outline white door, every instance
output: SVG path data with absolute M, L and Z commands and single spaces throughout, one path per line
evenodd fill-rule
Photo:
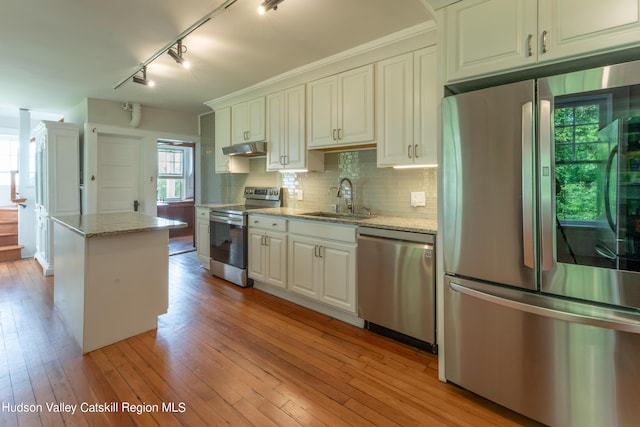
M 141 138 L 129 136 L 106 134 L 99 134 L 98 138 L 97 209 L 97 213 L 122 212 L 134 212 L 134 202 L 142 202 L 140 191 L 140 153 L 142 146 Z

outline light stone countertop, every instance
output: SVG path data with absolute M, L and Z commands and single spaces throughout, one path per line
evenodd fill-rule
M 254 209 L 249 212 L 253 214 L 261 214 L 299 219 L 364 226 L 376 228 L 431 234 L 437 234 L 437 221 L 421 218 L 387 216 L 374 214 L 371 218 L 361 219 L 357 219 L 346 217 L 336 218 L 309 216 L 303 214 L 315 212 L 319 210 L 284 207 L 279 208 L 270 208 Z
M 52 219 L 58 223 L 72 230 L 86 238 L 107 236 L 120 234 L 186 227 L 187 223 L 175 220 L 168 219 L 144 215 L 137 213 L 129 212 L 127 213 L 89 214 L 83 215 L 69 215 L 53 217 Z

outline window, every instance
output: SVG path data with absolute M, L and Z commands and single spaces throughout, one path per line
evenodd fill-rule
M 9 186 L 11 181 L 10 171 L 19 169 L 19 140 L 17 136 L 7 135 L 0 135 L 0 185 L 5 186 Z
M 178 201 L 193 197 L 193 172 L 192 147 L 188 146 L 172 146 L 160 145 L 158 149 L 158 166 L 157 199 L 160 201 Z
M 555 163 L 556 185 L 556 212 L 558 220 L 569 221 L 596 221 L 604 218 L 604 204 L 602 191 L 606 160 L 614 142 L 599 139 L 598 131 L 610 121 L 610 110 L 611 100 L 609 94 L 556 100 L 554 116 Z

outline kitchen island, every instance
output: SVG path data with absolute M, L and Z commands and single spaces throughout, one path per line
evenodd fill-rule
M 152 329 L 157 328 L 157 317 L 168 310 L 168 241 L 169 229 L 187 226 L 184 222 L 142 215 L 137 213 L 112 213 L 108 214 L 76 215 L 54 217 L 54 252 L 56 259 L 56 270 L 54 278 L 54 303 L 67 327 L 85 353 Z

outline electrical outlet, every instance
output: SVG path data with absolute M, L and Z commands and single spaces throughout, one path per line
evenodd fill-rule
M 303 190 L 301 189 L 297 189 L 296 191 L 297 195 L 297 199 L 298 201 L 302 201 L 303 199 Z
M 411 192 L 411 206 L 414 207 L 422 207 L 426 206 L 425 192 Z

